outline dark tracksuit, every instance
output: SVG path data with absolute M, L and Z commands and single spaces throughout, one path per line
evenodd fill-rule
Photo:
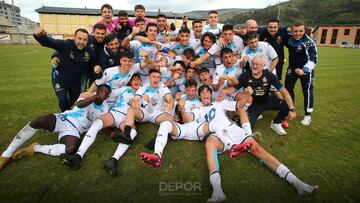
M 83 73 L 87 73 L 91 71 L 94 58 L 94 52 L 88 46 L 81 50 L 76 47 L 74 40 L 59 40 L 51 38 L 47 36 L 38 36 L 34 35 L 34 38 L 43 46 L 55 49 L 58 52 L 60 61 L 59 68 L 53 68 L 52 75 L 52 84 L 54 88 L 59 104 L 61 111 L 69 110 L 77 99 L 81 91 L 81 77 Z
M 285 59 L 284 54 L 284 44 L 285 42 L 288 38 L 287 33 L 288 33 L 286 28 L 284 27 L 279 28 L 279 31 L 273 36 L 271 36 L 267 30 L 267 28 L 263 27 L 265 28 L 260 28 L 258 31 L 259 37 L 259 41 L 265 41 L 269 43 L 275 50 L 279 58 L 279 61 L 276 66 L 276 74 L 279 80 L 283 79 L 282 78 L 282 75 L 284 60 Z
M 281 123 L 289 113 L 289 108 L 285 101 L 283 101 L 274 96 L 271 96 L 270 92 L 270 88 L 272 84 L 279 92 L 283 88 L 284 88 L 275 75 L 270 72 L 265 68 L 261 77 L 257 79 L 253 77 L 250 71 L 244 73 L 240 75 L 239 79 L 239 84 L 237 88 L 240 89 L 241 87 L 245 88 L 249 86 L 254 90 L 252 95 L 253 101 L 251 105 L 248 109 L 249 120 L 252 128 L 254 128 L 257 119 L 262 112 L 269 110 L 274 110 L 279 112 L 274 119 L 274 123 Z
M 127 50 L 120 47 L 119 50 L 119 52 L 115 53 L 113 53 L 105 46 L 100 53 L 97 61 L 97 65 L 98 65 L 102 68 L 102 72 L 98 73 L 100 74 L 94 74 L 95 79 L 98 79 L 102 77 L 102 73 L 104 70 L 110 67 L 118 66 L 120 65 L 120 61 L 121 55 Z
M 314 72 L 314 68 L 317 61 L 317 48 L 315 43 L 308 35 L 304 34 L 304 36 L 299 40 L 295 40 L 292 36 L 287 40 L 285 44 L 289 51 L 289 66 L 286 72 L 285 85 L 286 88 L 289 92 L 294 102 L 295 100 L 294 87 L 299 77 L 301 83 L 304 99 L 304 107 L 305 115 L 310 115 L 313 110 L 314 100 L 313 90 Z M 295 71 L 296 67 L 304 70 L 305 75 L 300 76 L 296 75 Z

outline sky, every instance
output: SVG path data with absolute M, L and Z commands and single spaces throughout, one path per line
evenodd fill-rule
M 100 8 L 105 3 L 111 4 L 114 9 L 132 10 L 136 4 L 141 4 L 145 6 L 146 10 L 158 11 L 158 9 L 165 12 L 176 12 L 181 13 L 190 11 L 195 10 L 213 10 L 225 8 L 264 8 L 270 5 L 278 4 L 280 0 L 209 0 L 105 0 L 107 1 L 101 0 L 14 0 L 14 4 L 21 8 L 21 15 L 29 18 L 34 21 L 38 22 L 38 14 L 34 10 L 43 6 L 65 7 L 80 8 Z M 6 2 L 11 4 L 11 0 L 0 0 Z M 286 0 L 281 0 L 282 2 Z

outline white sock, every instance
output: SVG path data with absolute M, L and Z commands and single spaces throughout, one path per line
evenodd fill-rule
M 212 197 L 211 195 L 211 200 L 217 201 L 220 200 L 225 200 L 226 198 L 225 194 L 224 194 L 222 189 L 221 186 L 221 179 L 220 175 L 218 171 L 213 171 L 215 172 L 210 173 L 210 182 L 212 186 L 213 190 Z
M 276 172 L 280 177 L 284 179 L 291 184 L 296 188 L 298 193 L 302 195 L 309 194 L 310 194 L 314 191 L 315 187 L 309 185 L 303 182 L 296 177 L 287 167 L 282 164 L 280 164 L 276 170 Z
M 211 132 L 215 132 L 215 136 L 224 144 L 224 149 L 226 150 L 230 148 L 230 147 L 234 145 L 233 141 L 226 135 L 224 131 L 225 131 L 224 126 L 223 126 L 215 121 L 213 120 L 209 122 L 209 129 Z
M 126 144 L 120 143 L 119 143 L 117 148 L 113 156 L 113 158 L 117 159 L 118 161 L 128 149 L 131 146 Z M 131 129 L 130 135 L 132 140 L 136 137 L 137 133 L 138 132 L 134 129 Z
M 171 122 L 169 121 L 165 121 L 161 123 L 159 128 L 155 142 L 154 153 L 156 153 L 161 159 L 162 153 L 167 143 L 168 138 L 168 134 L 171 133 L 173 127 Z
M 6 157 L 11 157 L 16 150 L 24 143 L 29 139 L 36 133 L 37 129 L 32 128 L 29 124 L 29 123 L 23 127 L 17 134 L 12 141 L 6 150 L 3 152 L 1 156 Z
M 38 144 L 34 146 L 34 151 L 53 156 L 58 156 L 63 153 L 65 153 L 65 148 L 67 147 L 63 144 L 45 145 L 40 145 Z
M 245 132 L 246 135 L 252 135 L 252 131 L 251 126 L 249 122 L 245 122 L 247 123 L 242 124 L 242 127 Z
M 96 119 L 92 124 L 90 128 L 84 137 L 84 138 L 77 152 L 77 154 L 83 157 L 86 152 L 91 145 L 92 145 L 96 138 L 98 132 L 103 128 L 103 124 L 102 120 L 98 119 Z

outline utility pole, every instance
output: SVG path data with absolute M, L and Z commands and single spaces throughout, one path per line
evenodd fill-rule
M 17 32 L 18 43 L 21 44 L 20 35 L 20 33 L 18 23 L 15 9 L 14 2 L 13 0 L 12 1 L 12 9 L 14 13 L 15 17 L 15 24 Z
M 280 20 L 280 14 L 281 8 L 282 7 L 278 6 L 278 9 L 277 20 L 281 21 Z

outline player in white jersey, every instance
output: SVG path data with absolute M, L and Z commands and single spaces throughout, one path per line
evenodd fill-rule
M 132 33 L 127 37 L 123 40 L 121 46 L 126 49 L 130 48 L 133 52 L 135 55 L 135 63 L 139 63 L 145 61 L 145 59 L 144 55 L 150 56 L 149 57 L 153 63 L 149 64 L 147 64 L 148 69 L 143 69 L 137 72 L 142 76 L 142 81 L 146 81 L 147 77 L 149 74 L 149 69 L 161 67 L 161 62 L 157 62 L 156 59 L 157 54 L 159 50 L 163 48 L 162 44 L 156 41 L 157 35 L 157 25 L 153 23 L 149 23 L 146 27 L 146 32 L 147 36 L 145 39 L 140 41 L 154 42 L 153 43 L 149 43 L 141 42 L 137 40 L 132 40 L 132 38 L 134 38 L 138 31 L 137 29 L 134 29 Z
M 217 66 L 216 69 L 214 76 L 213 85 L 213 90 L 216 91 L 223 93 L 224 90 L 228 87 L 232 87 L 236 86 L 239 82 L 237 78 L 240 76 L 243 71 L 242 68 L 240 68 L 239 64 L 240 60 L 237 60 L 233 53 L 233 51 L 229 48 L 224 48 L 221 52 L 221 58 L 223 62 L 223 64 Z M 230 100 L 234 100 L 236 96 L 237 92 L 235 92 L 231 95 L 227 95 L 228 97 Z M 222 95 L 222 96 L 226 96 L 226 95 Z
M 125 121 L 127 112 L 131 105 L 132 100 L 135 95 L 135 93 L 139 88 L 141 84 L 141 78 L 139 74 L 134 74 L 131 78 L 129 85 L 131 86 L 125 86 L 115 90 L 116 100 L 115 105 L 111 108 L 109 112 L 103 115 L 94 121 L 91 126 L 83 140 L 76 154 L 63 156 L 62 158 L 68 162 L 70 167 L 76 170 L 76 169 L 80 168 L 82 159 L 83 159 L 84 155 L 89 148 L 94 142 L 99 131 L 104 128 L 115 127 L 120 129 L 120 131 L 124 132 Z M 131 145 L 120 138 L 123 136 L 118 136 L 112 135 L 113 139 L 119 143 L 116 151 L 111 159 L 104 161 L 104 167 L 109 173 L 114 178 L 117 174 L 117 162 L 120 158 L 127 150 Z M 133 140 L 136 137 L 137 133 L 135 129 L 131 129 L 130 135 Z
M 204 31 L 202 32 L 209 32 L 213 33 L 216 37 L 217 38 L 219 38 L 221 33 L 222 27 L 223 29 L 223 24 L 217 23 L 219 22 L 219 18 L 218 13 L 216 10 L 212 10 L 208 12 L 208 18 L 207 20 L 208 24 L 204 27 Z
M 103 74 L 103 76 L 99 79 L 95 80 L 94 82 L 89 89 L 88 92 L 92 93 L 92 92 L 96 90 L 97 85 L 106 84 L 110 86 L 112 90 L 112 92 L 108 100 L 107 99 L 109 106 L 113 105 L 116 99 L 116 91 L 113 91 L 124 86 L 129 82 L 131 77 L 137 72 L 142 69 L 146 66 L 146 62 L 139 63 L 133 64 L 133 60 L 134 56 L 132 52 L 124 52 L 120 59 L 120 63 L 121 65 L 106 69 Z
M 18 159 L 26 156 L 30 156 L 34 154 L 35 151 L 54 156 L 58 156 L 63 153 L 74 154 L 76 151 L 80 142 L 80 135 L 84 132 L 88 130 L 92 122 L 101 115 L 108 111 L 107 103 L 103 101 L 109 96 L 111 90 L 108 85 L 102 85 L 98 87 L 97 93 L 89 98 L 78 100 L 74 109 L 57 114 L 49 114 L 41 116 L 33 120 L 20 130 L 8 147 L 2 154 L 0 157 L 0 169 L 1 171 L 11 159 Z M 17 150 L 21 145 L 34 136 L 38 129 L 43 129 L 50 132 L 56 132 L 60 135 L 58 137 L 59 143 L 54 145 L 41 145 L 34 143 L 28 147 Z
M 207 111 L 207 109 L 204 110 L 202 106 L 202 102 L 195 97 L 196 94 L 197 84 L 194 80 L 187 81 L 186 90 L 186 96 L 188 101 L 182 98 L 178 99 L 178 107 L 185 123 L 181 124 L 173 121 L 165 121 L 161 123 L 155 141 L 154 154 L 150 154 L 143 152 L 140 155 L 141 159 L 146 163 L 159 168 L 162 164 L 161 157 L 167 142 L 169 134 L 174 139 L 196 140 L 199 141 L 203 140 L 205 136 L 213 132 L 217 136 L 224 142 L 227 147 L 224 151 L 229 150 L 231 157 L 239 155 L 245 152 L 251 145 L 236 143 L 235 139 L 231 139 L 224 134 L 224 130 L 228 128 L 217 120 L 212 121 L 210 120 L 197 120 L 197 112 Z M 229 110 L 236 111 L 237 102 L 233 102 L 236 109 L 232 108 Z M 246 112 L 242 109 L 242 114 L 246 116 Z M 250 134 L 252 129 L 248 128 Z
M 215 52 L 211 52 L 210 48 L 216 43 L 216 38 L 214 34 L 210 32 L 207 32 L 202 35 L 201 40 L 201 46 L 196 49 L 195 52 L 197 57 L 198 57 L 194 62 L 193 60 L 190 64 L 191 67 L 196 67 L 197 65 L 199 69 L 206 68 L 210 70 L 210 74 L 212 75 L 215 71 L 216 66 L 215 59 Z
M 214 120 L 223 125 L 227 125 L 226 131 L 230 137 L 238 142 L 251 144 L 251 148 L 249 152 L 260 159 L 263 160 L 266 166 L 294 186 L 299 194 L 302 195 L 312 194 L 319 186 L 311 186 L 301 181 L 284 165 L 280 163 L 277 159 L 270 154 L 257 143 L 251 136 L 247 136 L 243 130 L 235 125 L 231 125 L 231 123 L 227 118 L 224 110 L 233 110 L 235 106 L 232 102 L 224 100 L 223 102 L 213 104 L 211 98 L 211 89 L 208 87 L 203 88 L 199 88 L 200 97 L 202 104 L 207 107 L 202 107 L 200 112 L 198 115 L 198 119 L 205 121 Z M 208 200 L 211 202 L 217 202 L 226 200 L 226 197 L 221 187 L 221 180 L 219 172 L 219 165 L 217 155 L 219 151 L 222 152 L 226 146 L 221 140 L 214 136 L 209 136 L 205 144 L 207 162 L 210 176 L 210 180 L 213 190 L 212 197 Z M 231 136 L 235 134 L 236 136 Z
M 200 44 L 198 41 L 190 39 L 191 35 L 190 36 L 190 31 L 188 28 L 184 27 L 182 27 L 179 31 L 179 36 L 178 34 L 179 40 L 178 42 L 172 42 L 170 43 L 168 48 L 173 51 L 174 51 L 177 57 L 181 56 L 182 53 L 183 55 L 184 50 L 189 49 L 189 48 L 196 49 Z
M 278 56 L 275 50 L 269 43 L 261 41 L 259 43 L 259 38 L 257 33 L 255 32 L 250 32 L 246 34 L 245 38 L 246 42 L 248 45 L 243 49 L 241 54 L 242 58 L 242 62 L 240 64 L 243 69 L 246 65 L 248 61 L 250 66 L 252 59 L 256 56 L 260 56 L 264 58 L 265 60 L 265 64 L 264 69 L 268 69 L 268 70 L 276 75 L 276 66 L 279 60 Z
M 133 141 L 130 134 L 131 130 L 134 125 L 135 120 L 139 122 L 151 122 L 157 124 L 167 120 L 173 120 L 174 106 L 174 102 L 169 89 L 162 83 L 160 81 L 160 71 L 156 70 L 150 70 L 149 75 L 149 83 L 145 84 L 138 89 L 134 98 L 132 102 L 132 108 L 128 108 L 124 130 L 123 140 L 124 138 L 128 144 L 132 143 Z M 144 105 L 140 106 L 141 98 Z
M 178 88 L 176 89 L 183 94 L 185 94 L 185 84 L 187 80 L 195 80 L 197 83 L 199 80 L 196 74 L 195 68 L 187 67 L 185 70 L 184 77 L 182 77 L 177 80 L 175 80 L 175 82 Z
M 192 29 L 190 35 L 191 33 L 191 38 L 189 39 L 197 41 L 197 43 L 201 44 L 200 43 L 203 32 L 203 28 L 202 21 L 200 20 L 193 20 L 192 23 Z

